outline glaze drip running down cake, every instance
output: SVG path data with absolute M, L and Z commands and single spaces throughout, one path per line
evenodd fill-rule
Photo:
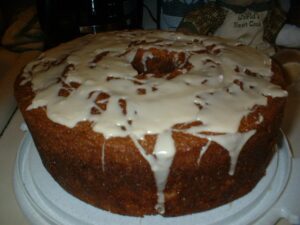
M 173 32 L 136 30 L 100 33 L 79 38 L 42 53 L 37 59 L 26 66 L 15 82 L 15 95 L 22 113 L 30 131 L 45 167 L 53 177 L 64 189 L 82 200 L 95 206 L 115 213 L 136 216 L 159 214 L 167 216 L 176 216 L 208 210 L 234 200 L 250 192 L 264 175 L 269 162 L 272 157 L 282 116 L 287 93 L 284 89 L 284 81 L 280 68 L 268 57 L 251 48 L 232 41 L 214 37 L 196 36 Z

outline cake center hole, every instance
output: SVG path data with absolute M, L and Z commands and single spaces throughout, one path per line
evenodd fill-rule
M 183 69 L 190 69 L 192 65 L 188 62 L 188 58 L 184 52 L 178 52 L 170 51 L 163 49 L 149 48 L 151 49 L 138 49 L 134 58 L 131 64 L 137 70 L 139 74 L 155 74 L 156 77 L 162 77 L 165 75 L 179 72 Z

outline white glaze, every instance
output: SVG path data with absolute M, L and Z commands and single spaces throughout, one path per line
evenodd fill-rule
M 141 154 L 148 162 L 154 174 L 157 190 L 157 195 L 158 199 L 155 208 L 158 212 L 162 214 L 165 212 L 164 203 L 164 191 L 168 178 L 170 168 L 176 151 L 174 142 L 172 136 L 172 131 L 168 130 L 163 132 L 157 136 L 156 143 L 152 154 L 147 154 L 143 147 L 138 142 L 137 138 L 131 137 Z
M 198 159 L 197 160 L 197 164 L 200 165 L 201 160 L 203 156 L 208 149 L 210 145 L 211 141 L 212 140 L 208 140 L 206 144 L 200 148 L 199 153 Z
M 46 52 L 35 61 L 31 63 L 24 69 L 22 85 L 31 81 L 35 96 L 28 110 L 44 106 L 48 117 L 53 121 L 71 128 L 81 121 L 92 121 L 93 131 L 102 133 L 107 138 L 118 136 L 130 136 L 143 157 L 147 160 L 154 174 L 157 186 L 158 200 L 156 207 L 159 213 L 164 213 L 164 190 L 172 162 L 176 151 L 172 137 L 172 128 L 175 124 L 202 121 L 202 125 L 180 131 L 208 139 L 208 144 L 200 151 L 199 162 L 212 140 L 228 150 L 231 160 L 229 175 L 233 175 L 239 153 L 244 145 L 255 132 L 254 130 L 243 133 L 238 132 L 241 119 L 250 113 L 255 105 L 267 105 L 267 96 L 278 97 L 283 97 L 288 94 L 278 86 L 273 84 L 269 81 L 272 75 L 271 68 L 271 60 L 266 56 L 248 47 L 239 45 L 235 42 L 217 38 L 211 38 L 199 36 L 191 36 L 160 31 L 136 31 L 134 32 L 113 32 L 86 36 Z M 163 49 L 175 52 L 185 52 L 186 60 L 194 66 L 189 70 L 181 69 L 183 74 L 170 80 L 163 78 L 156 78 L 147 73 L 148 79 L 140 80 L 135 77 L 138 73 L 131 64 L 136 52 L 140 48 L 144 49 L 145 53 L 142 58 L 142 64 L 145 70 L 147 60 L 152 59 L 151 48 Z M 158 134 L 153 154 L 148 155 L 138 141 L 146 134 Z M 66 89 L 61 82 L 56 82 L 63 72 L 66 72 L 60 80 L 69 85 L 73 82 L 80 83 L 79 88 L 67 88 L 70 92 L 68 97 L 58 96 L 60 89 Z M 100 101 L 107 104 L 105 111 L 94 103 L 99 93 L 109 94 L 109 98 Z M 125 114 L 119 104 L 120 99 L 127 101 Z M 220 135 L 202 135 L 202 131 L 208 131 L 226 134 Z M 53 63 L 64 60 L 61 64 L 48 67 L 44 63 Z M 102 53 L 106 53 L 98 62 L 94 61 L 95 57 Z M 104 172 L 104 163 L 105 145 L 102 149 L 102 164 Z M 101 114 L 90 114 L 93 107 L 98 109 Z M 142 95 L 137 94 L 139 88 L 145 89 L 146 94 Z M 246 75 L 246 70 L 256 73 L 256 77 Z M 237 80 L 243 83 L 243 88 L 236 84 Z M 128 45 L 133 42 L 141 42 L 137 45 Z M 68 65 L 72 65 L 68 71 L 64 70 Z M 175 54 L 174 64 L 179 56 Z M 194 51 L 202 51 L 200 55 Z M 258 122 L 263 122 L 260 117 Z

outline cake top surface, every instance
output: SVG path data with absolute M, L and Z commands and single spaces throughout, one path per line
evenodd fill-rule
M 31 110 L 42 107 L 50 120 L 70 128 L 75 127 L 79 122 L 89 121 L 94 131 L 103 134 L 106 139 L 112 137 L 130 137 L 141 154 L 148 162 L 154 174 L 157 190 L 157 201 L 156 210 L 160 213 L 164 213 L 164 190 L 176 149 L 172 136 L 172 132 L 182 132 L 206 139 L 208 143 L 200 149 L 199 160 L 212 141 L 227 149 L 231 160 L 229 174 L 233 175 L 239 153 L 244 145 L 255 132 L 255 129 L 239 133 L 239 127 L 242 119 L 254 110 L 256 106 L 267 106 L 268 97 L 285 97 L 288 93 L 279 86 L 272 83 L 271 59 L 258 51 L 233 41 L 212 37 L 187 35 L 180 33 L 161 31 L 141 31 L 108 32 L 85 36 L 47 51 L 34 61 L 25 67 L 20 85 L 30 84 L 35 96 L 26 110 Z M 151 154 L 146 153 L 139 141 L 148 133 L 157 135 L 154 148 Z M 263 122 L 264 118 L 261 114 L 257 119 L 256 124 Z M 105 141 L 101 151 L 105 153 Z M 104 169 L 104 154 L 101 160 Z
M 223 133 L 237 133 L 241 119 L 245 116 L 257 105 L 267 105 L 267 96 L 278 97 L 286 96 L 286 91 L 270 82 L 272 74 L 271 67 L 271 60 L 266 56 L 249 47 L 241 45 L 235 42 L 222 39 L 188 35 L 178 33 L 158 31 L 134 31 L 132 32 L 111 32 L 85 36 L 43 53 L 38 59 L 27 66 L 24 71 L 22 84 L 31 81 L 35 96 L 32 103 L 28 109 L 46 106 L 47 116 L 53 121 L 73 128 L 79 121 L 91 121 L 94 131 L 103 133 L 107 137 L 133 135 L 141 139 L 145 134 L 155 134 L 174 129 L 174 125 L 198 121 L 202 125 L 190 127 L 186 132 L 197 133 L 204 131 Z

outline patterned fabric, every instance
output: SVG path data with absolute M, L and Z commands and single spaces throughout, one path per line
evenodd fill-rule
M 179 25 L 177 30 L 185 32 L 189 32 L 194 33 L 205 35 L 210 35 L 214 33 L 223 23 L 227 15 L 227 11 L 225 5 L 218 2 L 216 3 L 212 2 L 206 4 L 191 12 L 186 15 Z M 269 7 L 269 11 L 264 21 L 263 20 L 264 30 L 263 39 L 271 44 L 275 44 L 276 37 L 284 24 L 286 20 L 285 14 L 276 5 L 267 3 L 262 5 L 260 8 L 256 5 L 255 6 L 258 12 L 263 9 L 267 10 L 266 7 Z
M 226 15 L 226 11 L 221 7 L 214 3 L 207 3 L 198 9 L 190 12 L 185 17 L 179 25 L 177 29 L 177 30 L 185 32 L 190 32 L 205 35 L 209 34 L 213 34 L 216 29 L 220 26 L 221 26 L 224 20 Z
M 286 20 L 286 18 L 285 14 L 280 8 L 273 5 L 267 16 L 264 21 L 264 36 L 263 34 L 264 40 L 265 40 L 270 43 L 274 44 L 277 36 L 279 32 L 283 26 Z

